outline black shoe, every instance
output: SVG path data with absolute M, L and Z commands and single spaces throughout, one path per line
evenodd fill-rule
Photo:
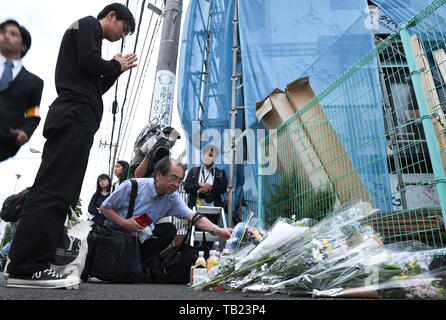
M 80 283 L 81 283 L 81 279 L 72 275 L 60 274 L 56 272 L 52 269 L 49 268 L 42 271 L 35 272 L 32 276 L 14 276 L 13 274 L 9 274 L 6 287 L 31 288 L 47 288 L 49 289 L 58 288 L 77 289 Z

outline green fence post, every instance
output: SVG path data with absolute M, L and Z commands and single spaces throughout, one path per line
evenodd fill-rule
M 258 141 L 257 144 L 257 157 L 258 169 L 257 174 L 258 182 L 257 191 L 258 189 L 257 204 L 257 210 L 258 220 L 261 221 L 265 222 L 262 217 L 262 197 L 263 191 L 262 186 L 263 188 L 262 182 L 261 167 L 261 163 L 262 155 L 263 153 L 261 149 L 262 141 Z
M 425 132 L 429 154 L 431 159 L 434 175 L 440 202 L 440 206 L 442 211 L 443 219 L 446 219 L 446 179 L 442 164 L 440 152 L 432 121 L 432 115 L 429 110 L 420 74 L 422 72 L 418 68 L 415 55 L 412 46 L 408 29 L 408 25 L 406 23 L 399 25 L 399 30 L 410 73 L 411 78 L 422 121 L 423 128 Z

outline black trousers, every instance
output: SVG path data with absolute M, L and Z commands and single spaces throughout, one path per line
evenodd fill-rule
M 175 226 L 171 223 L 167 222 L 168 223 L 162 223 L 156 224 L 152 234 L 156 237 L 153 237 L 147 240 L 142 244 L 140 248 L 142 265 L 144 270 L 148 267 L 150 267 L 155 257 L 159 255 L 173 240 L 175 236 L 177 231 Z
M 9 127 L 6 126 L 0 123 L 0 162 L 14 156 L 19 151 L 20 147 L 17 146 L 13 143 L 16 139 L 17 135 L 9 132 Z
M 22 210 L 19 226 L 9 253 L 10 263 L 7 270 L 12 276 L 23 275 L 30 275 L 37 271 L 48 268 L 51 260 L 55 252 L 63 231 L 64 225 L 70 205 L 74 207 L 79 197 L 88 161 L 90 150 L 93 143 L 94 135 L 99 125 L 91 108 L 88 104 L 67 102 L 55 102 L 50 107 L 44 126 L 43 135 L 47 138 L 42 155 L 42 161 L 31 190 Z

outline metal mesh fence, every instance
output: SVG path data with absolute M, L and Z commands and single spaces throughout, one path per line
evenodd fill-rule
M 400 25 L 399 30 L 378 42 L 375 48 L 366 55 L 322 92 L 304 105 L 298 105 L 293 97 L 298 91 L 287 90 L 286 95 L 290 104 L 297 112 L 259 144 L 260 154 L 277 154 L 277 163 L 274 172 L 267 173 L 263 161 L 259 161 L 259 212 L 267 225 L 271 225 L 278 217 L 312 218 L 318 220 L 343 205 L 357 199 L 370 202 L 381 211 L 368 220 L 387 242 L 418 240 L 435 247 L 443 247 L 446 239 L 443 219 L 446 214 L 446 121 L 444 114 L 446 99 L 446 43 L 443 31 L 446 27 L 446 21 L 436 14 L 437 10 L 444 10 L 445 1 L 436 0 L 406 24 Z

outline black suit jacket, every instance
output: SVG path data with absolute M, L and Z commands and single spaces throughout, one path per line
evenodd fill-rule
M 187 204 L 189 208 L 193 208 L 196 204 L 197 197 L 197 193 L 199 189 L 199 185 L 198 181 L 199 179 L 201 166 L 199 167 L 194 167 L 189 171 L 184 184 L 184 189 L 187 194 L 188 192 L 188 202 Z M 214 194 L 214 206 L 219 207 L 223 207 L 223 202 L 221 196 L 223 194 L 226 192 L 228 183 L 225 171 L 214 167 L 215 172 L 214 177 L 213 187 L 211 192 Z
M 9 133 L 10 128 L 24 130 L 29 140 L 40 122 L 40 114 L 30 112 L 35 106 L 39 111 L 43 88 L 43 80 L 22 67 L 21 71 L 5 90 L 0 91 L 0 143 L 1 149 L 16 149 L 13 155 L 20 149 L 14 145 L 15 135 Z

